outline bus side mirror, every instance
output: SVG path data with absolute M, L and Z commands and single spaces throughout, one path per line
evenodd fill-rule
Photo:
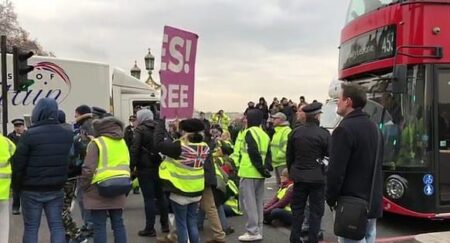
M 394 67 L 392 79 L 392 92 L 395 94 L 405 93 L 406 92 L 407 74 L 407 65 L 401 64 L 394 66 Z

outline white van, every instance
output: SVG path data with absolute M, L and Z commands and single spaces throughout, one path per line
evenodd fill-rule
M 82 61 L 48 57 L 41 57 L 37 56 L 29 59 L 29 65 L 34 65 L 34 70 L 28 74 L 28 78 L 33 80 L 34 84 L 29 87 L 28 91 L 17 92 L 13 90 L 13 76 L 12 55 L 8 55 L 7 59 L 8 71 L 7 79 L 8 85 L 8 117 L 9 121 L 16 118 L 24 118 L 24 116 L 31 115 L 32 109 L 39 99 L 47 97 L 55 99 L 59 105 L 59 109 L 63 110 L 66 114 L 67 122 L 72 122 L 74 119 L 74 111 L 77 106 L 85 104 L 89 106 L 94 106 L 102 108 L 112 113 L 126 124 L 129 116 L 133 114 L 136 107 L 141 106 L 141 107 L 148 106 L 155 110 L 159 103 L 160 98 L 158 93 L 146 84 L 117 68 L 112 68 L 107 64 L 88 61 Z M 7 124 L 9 133 L 12 128 L 11 124 Z

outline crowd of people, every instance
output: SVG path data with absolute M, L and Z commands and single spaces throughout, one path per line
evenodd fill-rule
M 341 196 L 356 196 L 371 203 L 365 242 L 374 242 L 376 219 L 381 216 L 381 163 L 376 164 L 377 128 L 362 110 L 366 101 L 365 92 L 357 86 L 344 84 L 338 102 L 338 114 L 345 118 L 331 135 L 326 129 L 320 127 L 321 103 L 314 101 L 308 104 L 303 95 L 297 104 L 285 98 L 275 98 L 269 107 L 262 96 L 257 104 L 249 102 L 243 116 L 232 121 L 222 109 L 207 119 L 202 112 L 199 117 L 172 122 L 160 118 L 149 109 L 142 108 L 129 118 L 130 123 L 127 127 L 119 120 L 101 108 L 82 105 L 75 109 L 75 126 L 68 125 L 64 114 L 53 99 L 40 99 L 32 113 L 32 124 L 25 133 L 23 119 L 13 119 L 14 133 L 0 139 L 2 145 L 0 173 L 0 215 L 9 217 L 9 186 L 13 189 L 13 214 L 22 214 L 24 223 L 23 243 L 37 243 L 42 211 L 45 211 L 51 235 L 51 242 L 85 242 L 92 236 L 95 243 L 108 243 L 106 223 L 109 217 L 115 242 L 127 243 L 127 231 L 123 221 L 123 212 L 129 192 L 142 193 L 145 215 L 145 227 L 136 233 L 143 237 L 157 237 L 157 228 L 163 233 L 158 242 L 199 243 L 199 231 L 204 229 L 204 218 L 208 218 L 212 238 L 204 242 L 223 242 L 236 231 L 227 221 L 227 217 L 245 215 L 245 232 L 237 238 L 241 241 L 258 241 L 263 239 L 263 225 L 291 227 L 290 242 L 318 242 L 323 236 L 321 221 L 326 203 L 334 210 Z M 264 203 L 264 182 L 274 174 L 278 190 L 271 200 Z M 74 200 L 78 201 L 83 221 L 80 226 L 72 219 L 71 205 Z M 371 175 L 375 168 L 376 186 L 371 194 Z M 168 218 L 171 212 L 176 217 L 173 225 Z M 0 242 L 8 242 L 8 237 L 2 235 Z M 354 242 L 341 237 L 339 242 Z M 155 228 L 158 213 L 160 226 Z M 3 226 L 1 232 L 9 232 Z

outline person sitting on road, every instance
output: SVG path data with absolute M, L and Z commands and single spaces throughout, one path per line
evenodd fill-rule
M 286 226 L 290 226 L 293 218 L 290 206 L 292 200 L 293 194 L 293 181 L 289 178 L 288 171 L 285 167 L 281 174 L 281 186 L 272 200 L 269 201 L 264 207 L 264 224 L 271 224 L 275 226 L 281 225 Z

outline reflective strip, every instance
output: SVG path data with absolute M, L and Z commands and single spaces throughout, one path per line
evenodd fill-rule
M 102 161 L 102 165 L 100 166 L 103 168 L 99 170 L 105 170 L 103 169 L 108 168 L 108 156 L 106 146 L 106 144 L 103 138 L 104 137 L 100 137 L 96 140 L 100 142 L 101 147 Z
M 129 172 L 130 170 L 129 166 L 117 166 L 115 167 L 109 167 L 105 168 L 97 169 L 97 173 L 99 173 L 103 172 L 107 170 L 118 171 L 123 170 Z
M 9 161 L 5 161 L 7 162 L 0 162 L 0 168 L 3 168 L 9 166 L 10 162 L 9 164 Z
M 0 174 L 0 179 L 7 179 L 11 178 L 11 174 Z
M 171 177 L 181 179 L 189 180 L 200 179 L 204 178 L 204 177 L 203 173 L 202 175 L 181 175 L 174 172 L 170 172 L 172 171 L 168 172 L 170 173 Z
M 178 162 L 172 158 L 168 157 L 165 160 L 165 161 L 170 163 L 174 165 L 179 168 L 193 171 L 198 171 L 204 168 L 201 167 L 195 168 L 184 165 L 183 164 Z

